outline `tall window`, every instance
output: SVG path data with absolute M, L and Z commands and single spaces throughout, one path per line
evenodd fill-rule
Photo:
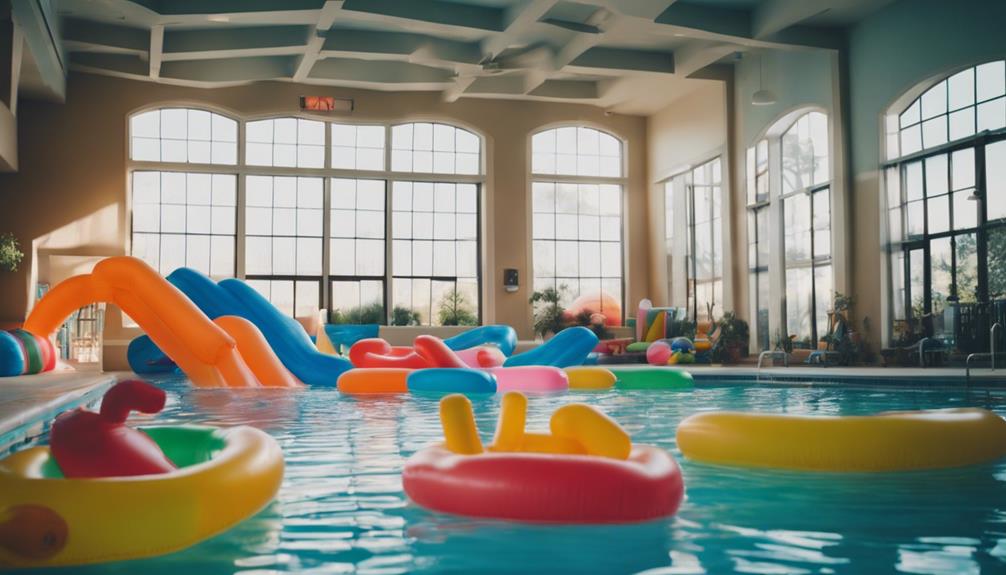
M 238 124 L 235 120 L 208 111 L 177 108 L 165 108 L 136 114 L 130 118 L 130 152 L 135 168 L 130 175 L 132 218 L 131 248 L 133 254 L 142 258 L 164 275 L 179 267 L 187 266 L 217 278 L 234 276 L 235 270 L 237 203 L 237 175 L 227 165 L 236 164 Z
M 748 253 L 750 297 L 755 339 L 758 349 L 765 350 L 770 347 L 769 306 L 769 244 L 770 240 L 769 225 L 769 174 L 768 141 L 763 139 L 747 151 L 747 177 Z
M 827 116 L 818 112 L 810 112 L 800 117 L 783 135 L 781 139 L 783 222 L 784 236 L 787 334 L 799 344 L 816 349 L 816 343 L 828 331 L 828 311 L 832 304 L 833 278 L 831 261 L 830 220 L 830 173 Z
M 193 109 L 167 108 L 136 114 L 130 118 L 130 177 L 132 205 L 132 252 L 166 274 L 184 265 L 219 278 L 241 276 L 282 310 L 294 316 L 311 316 L 319 309 L 330 309 L 332 321 L 430 324 L 480 321 L 480 239 L 481 139 L 475 134 L 446 124 L 352 125 L 302 118 L 278 118 L 241 122 L 216 113 Z M 238 137 L 243 137 L 244 157 L 238 157 Z M 445 304 L 453 313 L 439 313 Z
M 605 292 L 619 302 L 623 302 L 622 273 L 622 189 L 625 184 L 622 145 L 615 136 L 587 127 L 563 127 L 539 132 L 532 139 L 532 228 L 534 290 L 565 286 L 563 294 L 566 303 L 583 294 Z
M 953 334 L 953 308 L 998 300 L 1006 296 L 1006 159 L 1006 61 L 999 60 L 968 68 L 937 82 L 905 108 L 886 117 L 886 148 L 889 161 L 885 168 L 888 234 L 891 254 L 892 315 L 895 322 L 915 323 L 914 330 L 928 335 Z
M 667 238 L 668 254 L 682 253 L 680 245 L 683 241 L 684 269 L 668 266 L 668 273 L 671 284 L 669 293 L 672 303 L 685 299 L 689 316 L 699 321 L 708 321 L 722 316 L 722 296 L 723 278 L 722 251 L 722 174 L 721 161 L 718 157 L 678 175 L 665 184 L 665 202 L 669 209 L 665 217 L 670 218 L 675 210 L 684 210 L 684 217 L 676 220 L 686 226 L 681 232 Z M 684 281 L 684 291 L 674 286 Z

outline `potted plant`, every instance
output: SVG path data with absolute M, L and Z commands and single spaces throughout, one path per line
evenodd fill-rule
M 749 341 L 749 327 L 747 322 L 737 317 L 734 312 L 725 312 L 717 324 L 720 334 L 712 350 L 713 360 L 726 364 L 734 364 L 739 362 L 742 352 L 747 348 Z
M 550 287 L 534 292 L 529 300 L 534 312 L 534 333 L 543 339 L 560 331 L 565 327 L 564 317 L 565 309 L 561 303 L 563 293 L 566 289 L 566 285 L 561 285 L 557 288 Z
M 16 271 L 24 256 L 17 238 L 10 232 L 0 235 L 0 269 L 13 272 Z

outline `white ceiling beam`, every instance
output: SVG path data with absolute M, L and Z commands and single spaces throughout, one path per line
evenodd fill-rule
M 675 53 L 675 74 L 686 78 L 738 50 L 738 46 L 734 44 L 710 41 L 700 41 L 696 40 L 679 49 Z
M 152 27 L 150 33 L 149 68 L 150 79 L 159 79 L 162 63 L 164 29 L 163 25 L 158 24 Z
M 537 23 L 559 0 L 530 0 L 522 4 L 516 4 L 508 8 L 506 15 L 507 24 L 505 30 L 490 36 L 482 42 L 482 51 L 489 59 L 498 55 L 512 44 L 516 42 L 518 38 L 527 32 L 528 28 Z
M 303 55 L 299 61 L 293 75 L 293 82 L 304 82 L 308 77 L 315 64 L 319 60 L 325 40 L 325 35 L 334 23 L 343 6 L 343 0 L 328 0 L 319 13 L 318 21 L 315 27 L 315 31 L 309 40 Z
M 477 76 L 473 75 L 458 76 L 454 81 L 454 83 L 443 92 L 443 97 L 446 102 L 456 102 L 460 97 L 472 84 L 476 80 Z
M 554 58 L 552 68 L 541 74 L 527 74 L 526 93 L 531 93 L 540 87 L 548 80 L 549 72 L 557 72 L 569 65 L 588 50 L 594 47 L 601 41 L 603 34 L 580 33 L 576 35 L 573 39 L 560 49 Z

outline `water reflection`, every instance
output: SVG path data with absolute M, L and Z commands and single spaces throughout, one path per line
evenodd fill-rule
M 178 380 L 166 380 L 170 403 L 154 423 L 250 424 L 269 431 L 283 446 L 288 468 L 278 500 L 259 515 L 224 534 L 185 551 L 160 558 L 74 570 L 83 573 L 405 573 L 409 572 L 634 573 L 669 575 L 740 572 L 763 573 L 961 573 L 1006 571 L 1006 463 L 934 472 L 838 475 L 727 468 L 682 461 L 673 436 L 679 420 L 697 411 L 718 409 L 809 414 L 866 414 L 892 410 L 976 406 L 1006 412 L 1004 394 L 961 391 L 856 390 L 817 386 L 701 386 L 689 392 L 617 391 L 536 396 L 529 405 L 528 429 L 546 429 L 552 411 L 571 400 L 597 405 L 624 424 L 637 442 L 655 444 L 676 452 L 686 478 L 686 501 L 674 519 L 627 526 L 528 526 L 496 521 L 477 521 L 432 513 L 410 503 L 401 490 L 400 470 L 411 453 L 441 439 L 437 397 L 393 396 L 346 398 L 332 390 L 194 390 Z M 499 397 L 485 396 L 472 399 L 483 440 L 490 441 L 499 412 Z

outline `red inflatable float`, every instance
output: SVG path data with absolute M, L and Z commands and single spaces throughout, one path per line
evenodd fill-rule
M 513 391 L 505 395 L 494 444 L 483 449 L 468 400 L 460 395 L 449 396 L 440 403 L 446 443 L 424 449 L 409 458 L 403 470 L 403 489 L 416 504 L 438 511 L 468 516 L 532 522 L 574 523 L 618 523 L 647 521 L 675 514 L 685 493 L 681 471 L 671 454 L 654 446 L 632 445 L 628 436 L 617 423 L 588 405 L 572 404 L 559 408 L 551 418 L 551 434 L 525 433 L 526 397 Z
M 539 453 L 490 453 L 472 456 L 456 454 L 438 446 L 421 450 L 410 458 L 402 474 L 406 494 L 418 504 L 438 511 L 461 515 L 533 522 L 606 523 L 647 521 L 674 514 L 681 502 L 684 487 L 680 470 L 673 458 L 663 450 L 648 446 L 635 447 L 627 461 L 574 455 L 559 456 Z
M 130 411 L 135 410 L 145 413 L 157 413 L 165 406 L 166 396 L 163 390 L 141 381 L 131 380 L 117 383 L 103 396 L 100 414 L 79 409 L 61 415 L 54 421 L 50 434 L 50 450 L 64 476 L 70 478 L 120 477 L 166 473 L 176 469 L 175 465 L 167 458 L 154 440 L 141 431 L 127 427 L 124 423 Z
M 358 341 L 350 348 L 349 357 L 355 368 L 395 368 L 418 369 L 434 367 L 450 368 L 455 367 L 469 367 L 464 361 L 439 338 L 427 335 L 420 335 L 415 338 L 413 347 L 392 347 L 384 339 L 372 338 Z

